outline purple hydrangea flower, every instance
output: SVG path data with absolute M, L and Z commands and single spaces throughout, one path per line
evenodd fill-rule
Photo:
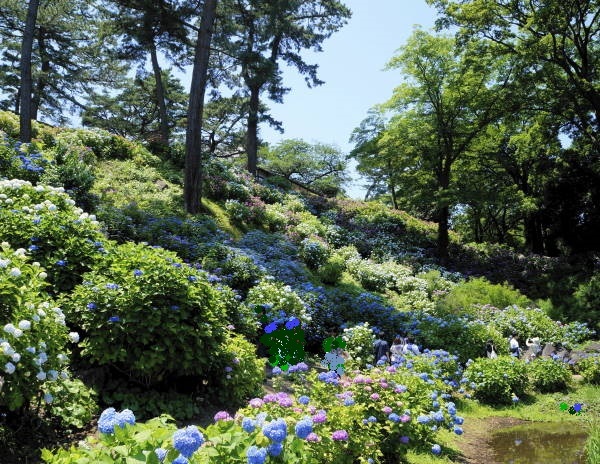
M 332 433 L 332 439 L 336 441 L 347 441 L 349 437 L 347 431 L 345 430 L 337 430 Z

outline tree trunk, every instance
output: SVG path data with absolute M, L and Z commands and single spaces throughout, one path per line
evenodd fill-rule
M 208 70 L 211 40 L 216 14 L 217 0 L 205 0 L 196 46 L 190 94 L 186 135 L 185 176 L 184 185 L 184 196 L 185 208 L 188 213 L 195 214 L 199 212 L 202 192 L 202 165 L 201 136 L 204 100 Z
M 530 213 L 532 214 L 527 215 L 524 221 L 525 236 L 526 246 L 532 253 L 539 254 L 544 254 L 544 242 L 542 232 L 542 227 L 535 213 Z
M 169 145 L 169 138 L 170 138 L 167 112 L 165 91 L 162 80 L 161 69 L 158 62 L 156 46 L 154 42 L 154 37 L 150 41 L 150 52 L 153 71 L 155 79 L 156 91 L 156 95 L 159 111 L 160 135 L 160 143 L 165 150 Z
M 260 87 L 256 86 L 251 86 L 250 90 L 249 111 L 248 115 L 246 147 L 247 155 L 247 169 L 255 178 L 257 175 L 257 169 L 258 157 L 257 153 L 258 149 L 258 115 L 260 102 L 259 97 L 260 91 Z
M 25 29 L 22 42 L 20 69 L 20 87 L 21 91 L 20 100 L 20 141 L 24 143 L 31 142 L 32 133 L 31 118 L 32 77 L 31 68 L 31 62 L 33 39 L 40 0 L 29 0 Z
M 449 230 L 449 207 L 445 193 L 448 190 L 450 182 L 450 166 L 448 162 L 444 162 L 444 165 L 438 179 L 438 181 L 441 193 L 441 198 L 437 201 L 441 201 L 438 207 L 438 257 L 442 266 L 446 266 L 448 262 Z
M 37 81 L 35 90 L 32 96 L 32 104 L 31 117 L 34 121 L 38 119 L 38 114 L 42 96 L 47 84 L 47 77 L 50 70 L 50 63 L 48 55 L 46 52 L 45 31 L 44 27 L 40 27 L 38 33 L 38 38 L 37 38 L 41 63 L 41 73 Z
M 395 187 L 395 184 L 393 180 L 393 173 L 392 169 L 391 162 L 390 160 L 387 160 L 388 173 L 389 183 L 389 187 L 391 192 L 393 208 L 396 210 L 398 209 L 397 198 Z

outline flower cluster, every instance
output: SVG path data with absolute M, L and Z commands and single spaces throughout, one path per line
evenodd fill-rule
M 135 417 L 132 411 L 128 409 L 118 412 L 113 407 L 103 410 L 98 421 L 98 431 L 105 434 L 113 434 L 115 426 L 122 428 L 127 424 L 135 425 Z

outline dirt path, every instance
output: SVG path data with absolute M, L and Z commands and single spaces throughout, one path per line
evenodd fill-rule
M 528 422 L 520 419 L 509 417 L 488 417 L 483 419 L 470 419 L 466 420 L 463 427 L 464 433 L 458 443 L 459 448 L 462 454 L 462 458 L 461 462 L 465 464 L 500 464 L 495 459 L 495 454 L 489 443 L 493 432 L 500 429 L 519 425 Z

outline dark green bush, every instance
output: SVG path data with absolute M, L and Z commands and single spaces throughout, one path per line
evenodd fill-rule
M 592 276 L 588 282 L 580 284 L 574 294 L 574 303 L 571 314 L 570 314 L 573 318 L 584 321 L 595 322 L 595 326 L 591 327 L 600 333 L 600 273 L 597 273 Z
M 533 361 L 528 364 L 528 370 L 531 383 L 534 388 L 543 393 L 555 392 L 565 390 L 571 378 L 571 374 L 566 364 L 561 361 L 556 361 L 552 359 L 547 359 L 541 358 Z
M 333 254 L 325 263 L 318 268 L 318 275 L 322 282 L 326 284 L 333 285 L 338 283 L 346 267 L 344 259 L 341 255 L 337 254 Z
M 591 384 L 600 385 L 600 355 L 588 357 L 577 362 L 576 367 L 577 372 L 581 374 L 584 378 L 586 382 Z
M 205 275 L 181 263 L 174 253 L 137 244 L 128 243 L 123 245 L 113 246 L 103 259 L 95 263 L 93 271 L 84 275 L 84 284 L 76 287 L 71 294 L 64 298 L 64 308 L 69 320 L 80 329 L 82 336 L 82 359 L 90 365 L 111 366 L 143 384 L 149 386 L 175 376 L 206 376 L 219 352 L 219 345 L 222 341 L 226 319 L 225 309 L 217 291 L 207 281 Z
M 525 363 L 511 356 L 500 356 L 494 359 L 485 358 L 477 359 L 467 367 L 464 376 L 470 381 L 476 384 L 474 395 L 475 398 L 485 403 L 492 404 L 510 404 L 513 400 L 514 396 L 518 397 L 523 395 L 528 385 L 528 380 L 527 369 Z

